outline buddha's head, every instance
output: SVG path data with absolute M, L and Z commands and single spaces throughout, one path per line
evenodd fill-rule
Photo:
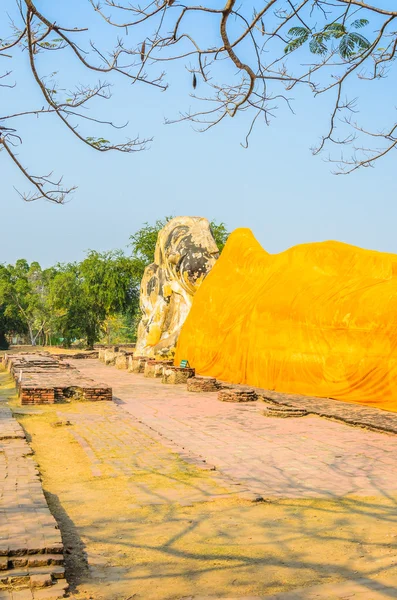
M 200 217 L 175 217 L 160 231 L 156 248 L 155 263 L 166 269 L 171 279 L 176 279 L 191 294 L 196 291 L 205 277 L 214 265 L 219 255 L 219 251 L 213 236 L 208 219 Z

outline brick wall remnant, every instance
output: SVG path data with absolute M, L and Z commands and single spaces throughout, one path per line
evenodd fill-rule
M 14 355 L 6 354 L 3 363 L 15 380 L 22 405 L 41 404 L 51 404 L 59 402 L 69 402 L 73 400 L 92 401 L 112 401 L 112 390 L 108 385 L 100 383 L 82 375 L 80 371 L 68 363 L 47 355 L 37 354 L 20 354 Z

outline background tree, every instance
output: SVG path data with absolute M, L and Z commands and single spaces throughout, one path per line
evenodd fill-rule
M 20 318 L 20 314 L 14 310 L 14 307 L 3 303 L 0 307 L 0 350 L 4 350 L 8 349 L 10 341 L 14 335 L 24 335 L 28 333 L 28 330 L 25 322 Z
M 132 251 L 130 257 L 120 250 L 105 252 L 89 251 L 85 260 L 44 269 L 36 262 L 29 263 L 22 258 L 13 265 L 0 265 L 0 347 L 5 348 L 11 335 L 27 334 L 32 345 L 46 345 L 62 341 L 67 348 L 74 342 L 83 340 L 88 347 L 92 348 L 94 344 L 102 339 L 108 343 L 134 342 L 140 316 L 139 305 L 140 284 L 145 267 L 153 261 L 158 232 L 173 217 L 165 217 L 152 224 L 146 223 L 130 238 Z M 221 251 L 228 236 L 225 224 L 212 221 L 211 227 L 218 246 Z
M 64 344 L 68 346 L 76 339 L 84 338 L 88 347 L 92 348 L 105 332 L 107 318 L 119 313 L 127 314 L 136 312 L 138 304 L 136 269 L 134 263 L 120 251 L 100 253 L 95 251 L 90 251 L 86 259 L 79 264 L 75 263 L 59 266 L 58 272 L 52 281 L 51 294 L 53 305 L 58 312 L 57 321 L 57 327 L 64 340 Z
M 394 74 L 397 45 L 396 8 L 391 0 L 270 0 L 239 3 L 235 0 L 225 0 L 216 6 L 209 2 L 202 4 L 183 4 L 175 0 L 153 0 L 142 6 L 128 0 L 88 0 L 93 13 L 84 26 L 78 27 L 73 10 L 66 24 L 58 15 L 59 3 L 45 3 L 41 10 L 33 0 L 3 0 L 0 16 L 0 59 L 3 65 L 0 80 L 7 108 L 0 116 L 0 147 L 31 183 L 31 191 L 23 196 L 28 200 L 43 198 L 60 204 L 73 189 L 51 174 L 34 175 L 24 165 L 17 152 L 24 138 L 24 120 L 27 116 L 54 117 L 80 142 L 99 152 L 114 150 L 128 153 L 144 148 L 146 141 L 135 137 L 115 144 L 104 137 L 103 127 L 119 127 L 107 119 L 87 112 L 89 105 L 111 98 L 110 83 L 103 77 L 122 76 L 132 83 L 147 85 L 163 91 L 167 88 L 165 65 L 174 63 L 190 70 L 192 90 L 197 109 L 181 114 L 177 120 L 193 121 L 205 130 L 241 113 L 251 114 L 245 145 L 256 123 L 262 120 L 267 125 L 280 102 L 290 109 L 292 96 L 304 85 L 316 95 L 331 94 L 334 100 L 329 126 L 314 151 L 318 153 L 330 144 L 352 145 L 352 157 L 341 160 L 341 170 L 349 172 L 357 168 L 370 166 L 397 146 L 397 122 L 395 118 L 380 130 L 364 127 L 355 121 L 356 103 L 345 94 L 353 77 L 374 81 Z M 38 106 L 30 105 L 17 112 L 13 109 L 15 94 L 20 94 L 20 81 L 13 81 L 13 63 L 21 60 L 26 62 L 43 100 Z M 60 72 L 60 52 L 76 63 L 86 75 L 86 81 L 70 88 L 63 80 L 67 74 Z M 115 34 L 114 48 L 102 47 L 100 20 Z M 99 78 L 92 83 L 93 74 Z
M 13 265 L 0 265 L 0 305 L 4 306 L 4 315 L 13 321 L 17 320 L 24 323 L 32 345 L 36 345 L 39 337 L 43 335 L 50 318 L 50 311 L 48 302 L 50 281 L 53 276 L 53 270 L 42 270 L 37 262 L 28 263 L 25 259 L 20 259 Z

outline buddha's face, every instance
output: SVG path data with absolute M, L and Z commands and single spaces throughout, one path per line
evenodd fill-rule
M 211 269 L 219 256 L 219 252 L 215 242 L 207 220 L 205 219 L 186 219 L 186 224 L 177 225 L 168 231 L 164 240 L 163 251 L 164 259 L 170 270 L 174 273 L 176 278 L 180 279 L 194 289 L 198 286 Z

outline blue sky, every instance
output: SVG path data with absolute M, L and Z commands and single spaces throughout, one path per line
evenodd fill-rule
M 165 215 L 198 215 L 225 222 L 230 230 L 248 226 L 268 252 L 279 252 L 296 243 L 334 239 L 370 248 L 397 253 L 396 152 L 392 153 L 373 169 L 361 170 L 349 176 L 336 176 L 331 173 L 332 166 L 324 160 L 326 156 L 313 157 L 310 151 L 326 128 L 331 98 L 314 100 L 305 90 L 295 94 L 293 116 L 282 107 L 269 127 L 259 124 L 254 133 L 248 151 L 240 146 L 246 130 L 246 118 L 229 119 L 206 134 L 198 134 L 189 124 L 163 125 L 164 118 L 177 116 L 178 111 L 190 107 L 190 75 L 181 67 L 172 74 L 170 89 L 164 93 L 144 87 L 132 87 L 119 79 L 115 81 L 113 100 L 101 105 L 102 114 L 119 121 L 129 120 L 128 134 L 155 137 L 148 150 L 131 155 L 115 153 L 100 154 L 81 145 L 53 119 L 26 120 L 22 161 L 36 171 L 52 168 L 56 174 L 63 174 L 66 183 L 78 185 L 78 190 L 66 205 L 58 206 L 43 202 L 26 204 L 16 194 L 13 188 L 28 189 L 23 179 L 4 154 L 0 154 L 1 242 L 0 262 L 12 262 L 21 257 L 38 261 L 44 265 L 82 259 L 87 249 L 105 250 L 125 247 L 131 234 L 146 221 L 150 222 Z M 382 124 L 380 117 L 388 116 L 391 123 L 396 88 L 395 81 L 390 79 L 373 85 L 358 83 L 350 89 L 352 96 L 361 94 L 359 106 L 368 121 Z M 13 100 L 18 107 L 28 100 L 40 103 L 39 95 L 34 91 L 25 56 L 17 64 L 19 83 L 18 94 Z M 80 80 L 82 73 L 64 58 L 60 65 L 67 78 Z M 4 94 L 0 102 L 0 114 L 11 97 Z M 67 4 L 79 10 L 80 2 L 72 0 Z

